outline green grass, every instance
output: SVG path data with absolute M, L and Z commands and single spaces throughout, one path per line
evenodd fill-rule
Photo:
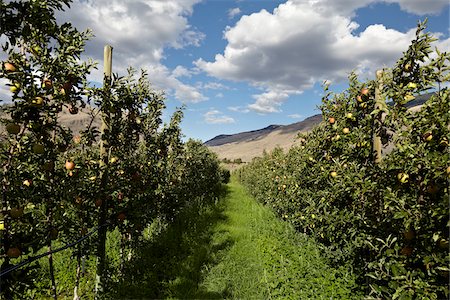
M 276 218 L 273 212 L 255 201 L 233 177 L 221 199 L 217 201 L 198 200 L 188 207 L 170 224 L 157 219 L 147 231 L 131 261 L 126 263 L 121 277 L 114 273 L 108 287 L 106 298 L 111 299 L 288 299 L 341 299 L 362 298 L 351 292 L 355 289 L 354 279 L 344 268 L 337 270 L 329 267 L 321 246 L 306 236 L 298 233 L 288 224 Z M 61 299 L 72 298 L 74 278 L 75 259 L 71 259 L 69 250 L 55 255 L 56 275 Z M 95 262 L 91 258 L 87 264 L 87 274 L 82 279 L 80 295 L 84 299 L 91 299 L 95 269 Z M 108 238 L 108 256 L 111 264 L 117 271 L 118 261 L 118 248 L 111 245 L 119 239 L 119 232 L 112 232 Z M 35 298 L 41 298 L 45 294 L 41 294 Z M 48 289 L 48 282 L 43 283 Z
M 345 270 L 336 270 L 329 267 L 319 245 L 302 234 L 297 233 L 293 228 L 286 223 L 277 219 L 271 210 L 262 206 L 247 194 L 243 187 L 232 177 L 227 196 L 224 200 L 224 208 L 225 221 L 218 223 L 212 241 L 214 243 L 226 239 L 233 241 L 232 246 L 218 254 L 220 258 L 217 264 L 210 269 L 200 286 L 208 290 L 227 298 L 259 299 L 278 298 L 305 299 L 350 299 L 356 297 L 351 293 L 354 286 L 354 278 L 348 275 Z

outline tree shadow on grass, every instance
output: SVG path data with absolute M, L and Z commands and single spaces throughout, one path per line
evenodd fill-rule
M 188 207 L 171 223 L 149 241 L 143 242 L 134 255 L 133 259 L 125 265 L 120 282 L 112 284 L 107 293 L 107 298 L 120 299 L 161 299 L 166 298 L 189 299 L 222 299 L 228 296 L 223 293 L 209 291 L 200 285 L 208 270 L 218 262 L 218 253 L 232 246 L 233 242 L 228 238 L 213 242 L 214 229 L 218 223 L 226 222 L 226 218 L 224 214 L 225 204 L 223 200 L 216 203 L 207 204 L 198 202 Z M 227 187 L 222 194 L 228 194 Z

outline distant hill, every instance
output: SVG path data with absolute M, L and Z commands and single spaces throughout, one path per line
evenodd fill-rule
M 90 107 L 88 107 L 79 110 L 78 114 L 73 115 L 69 113 L 67 109 L 63 109 L 63 110 L 59 115 L 59 119 L 62 125 L 66 127 L 70 128 L 75 135 L 81 130 L 84 130 L 91 120 L 91 117 L 89 113 Z M 94 126 L 100 129 L 101 121 L 100 116 L 95 116 L 92 126 Z M 7 118 L 6 114 L 3 110 L 8 106 L 4 105 L 0 107 L 0 118 Z M 6 134 L 4 126 L 0 124 L 0 138 Z
M 318 114 L 307 118 L 305 120 L 288 125 L 271 125 L 261 129 L 228 135 L 219 135 L 203 143 L 208 146 L 213 152 L 217 153 L 220 159 L 225 159 L 234 160 L 239 158 L 246 162 L 251 161 L 254 157 L 261 156 L 264 151 L 271 151 L 277 146 L 287 150 L 297 143 L 297 138 L 298 134 L 310 131 L 315 126 L 319 124 L 322 120 L 322 115 Z M 433 93 L 428 93 L 416 97 L 413 101 L 409 102 L 406 106 L 411 109 L 417 110 L 430 98 Z

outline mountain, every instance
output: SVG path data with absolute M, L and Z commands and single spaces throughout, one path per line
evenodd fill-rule
M 225 159 L 234 160 L 239 158 L 244 162 L 250 162 L 254 157 L 261 156 L 264 151 L 270 152 L 277 147 L 287 150 L 297 143 L 297 138 L 298 134 L 310 131 L 315 126 L 319 124 L 322 120 L 322 114 L 317 114 L 302 121 L 287 125 L 271 125 L 261 129 L 228 135 L 219 135 L 203 143 L 219 156 L 219 159 Z M 405 106 L 412 110 L 418 110 L 434 93 L 428 93 L 415 97 L 417 98 L 412 101 Z M 387 104 L 392 106 L 392 103 Z
M 260 156 L 264 150 L 270 151 L 278 146 L 286 150 L 294 145 L 299 132 L 305 132 L 309 131 L 316 125 L 320 123 L 322 119 L 322 115 L 318 114 L 308 118 L 302 121 L 287 125 L 271 125 L 262 129 L 245 132 L 229 135 L 219 135 L 204 143 L 206 145 L 222 159 L 226 158 L 231 160 L 240 159 L 245 162 L 249 162 L 253 157 Z
M 59 120 L 63 126 L 71 129 L 74 134 L 78 134 L 79 130 L 84 130 L 91 120 L 92 119 L 90 113 L 91 109 L 88 105 L 86 108 L 79 110 L 78 114 L 73 115 L 68 112 L 68 109 L 63 109 L 63 111 L 59 113 Z M 8 107 L 8 105 L 0 106 L 0 118 L 9 119 L 5 111 Z M 101 120 L 98 114 L 94 119 L 92 125 L 100 129 Z M 2 138 L 6 138 L 6 132 L 3 125 L 0 122 L 0 141 Z

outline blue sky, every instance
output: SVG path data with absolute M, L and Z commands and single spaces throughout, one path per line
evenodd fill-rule
M 156 89 L 166 90 L 168 112 L 164 114 L 166 122 L 175 108 L 185 104 L 185 116 L 182 126 L 186 138 L 193 138 L 205 141 L 219 134 L 229 134 L 262 128 L 272 124 L 289 124 L 318 113 L 317 106 L 321 103 L 322 82 L 330 79 L 332 90 L 339 91 L 345 89 L 347 74 L 354 69 L 364 79 L 372 76 L 377 68 L 394 65 L 413 37 L 418 20 L 428 19 L 428 31 L 437 34 L 439 41 L 435 43 L 441 51 L 450 51 L 448 0 L 219 0 L 74 0 L 70 9 L 57 15 L 59 21 L 70 21 L 79 29 L 91 28 L 96 36 L 86 45 L 86 56 L 100 61 L 100 68 L 92 73 L 91 80 L 101 82 L 101 62 L 104 44 L 113 45 L 113 72 L 124 74 L 128 66 L 148 69 L 150 81 Z

